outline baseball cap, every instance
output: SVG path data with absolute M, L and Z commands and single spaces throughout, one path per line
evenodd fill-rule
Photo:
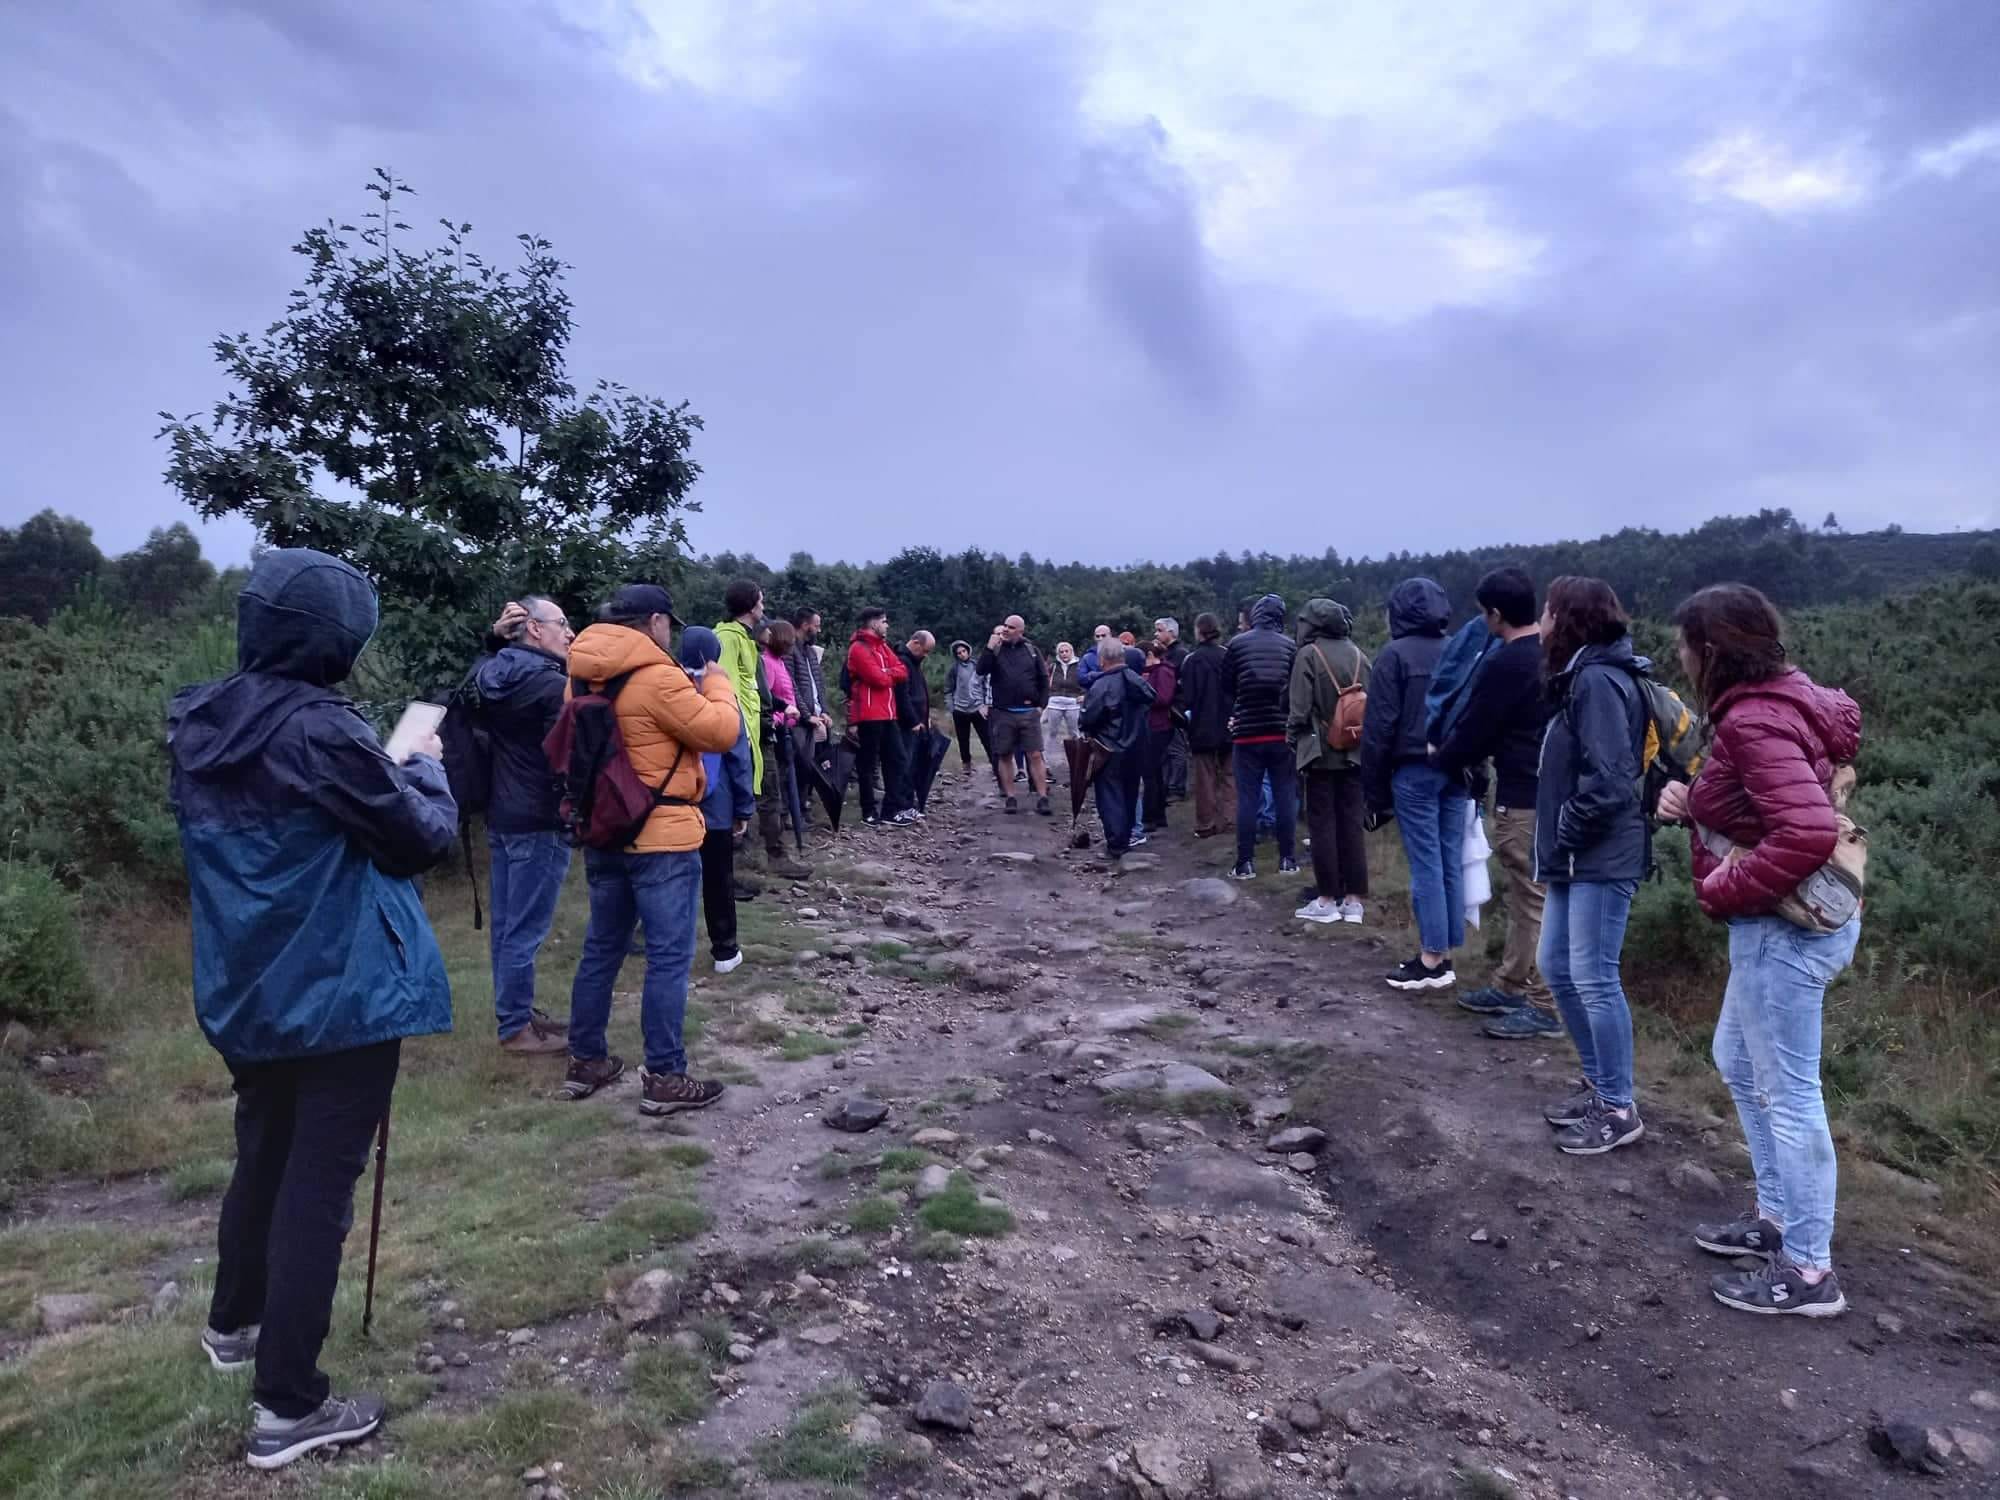
M 665 588 L 654 584 L 634 583 L 622 586 L 614 592 L 604 606 L 603 615 L 613 619 L 643 619 L 655 614 L 666 614 L 677 629 L 685 628 L 684 623 L 674 612 L 670 595 Z

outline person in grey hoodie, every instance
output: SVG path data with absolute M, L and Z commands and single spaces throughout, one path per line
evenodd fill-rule
M 1408 863 L 1421 952 L 1387 975 L 1389 985 L 1402 990 L 1446 989 L 1456 982 L 1450 952 L 1464 941 L 1461 852 L 1468 803 L 1462 785 L 1445 776 L 1431 761 L 1426 736 L 1426 690 L 1441 655 L 1451 614 L 1447 596 L 1435 581 L 1419 577 L 1406 580 L 1392 590 L 1386 610 L 1392 639 L 1372 664 L 1360 756 L 1363 799 L 1375 818 L 1394 812 Z
M 963 767 L 967 775 L 971 774 L 970 743 L 975 732 L 983 752 L 990 759 L 990 746 L 986 722 L 991 708 L 990 680 L 977 672 L 969 642 L 957 639 L 951 646 L 952 659 L 945 678 L 945 698 L 953 720 Z

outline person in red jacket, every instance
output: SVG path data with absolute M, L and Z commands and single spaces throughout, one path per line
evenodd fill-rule
M 1711 750 L 1691 788 L 1671 784 L 1660 799 L 1660 817 L 1694 823 L 1693 866 L 1700 904 L 1709 916 L 1729 924 L 1730 975 L 1714 1037 L 1713 1057 L 1736 1102 L 1756 1179 L 1756 1208 L 1730 1224 L 1697 1226 L 1696 1244 L 1721 1256 L 1768 1256 L 1764 1269 L 1714 1276 L 1712 1292 L 1726 1306 L 1760 1314 L 1838 1315 L 1848 1307 L 1830 1263 L 1838 1168 L 1820 1086 L 1822 1013 L 1826 986 L 1850 963 L 1858 940 L 1860 913 L 1831 934 L 1810 931 L 1774 914 L 1779 902 L 1829 860 L 1839 835 L 1830 790 L 1837 767 L 1852 761 L 1860 743 L 1860 710 L 1847 694 L 1820 686 L 1787 662 L 1778 612 L 1764 595 L 1747 585 L 1722 584 L 1698 591 L 1676 611 L 1681 663 L 1707 710 L 1712 732 Z M 1733 847 L 1721 858 L 1708 847 L 1706 832 Z
M 888 643 L 889 619 L 887 611 L 877 606 L 862 610 L 848 652 L 846 664 L 849 683 L 847 718 L 857 737 L 856 779 L 859 785 L 865 823 L 873 825 L 886 821 L 900 826 L 914 821 L 904 737 L 898 730 L 895 687 L 907 679 L 907 669 Z M 879 763 L 883 785 L 883 802 L 878 808 L 874 776 Z

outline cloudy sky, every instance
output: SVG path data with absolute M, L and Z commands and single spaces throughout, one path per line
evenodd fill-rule
M 207 340 L 276 317 L 299 264 L 286 250 L 305 225 L 361 213 L 368 169 L 384 163 L 419 188 L 409 219 L 467 218 L 500 250 L 522 229 L 546 233 L 575 268 L 575 373 L 690 402 L 705 417 L 697 547 L 865 560 L 916 542 L 1112 562 L 1249 549 L 1368 552 L 1583 534 L 1783 504 L 1848 525 L 1981 526 L 2000 520 L 2000 5 L 1958 0 L 520 0 L 8 0 L 0 26 L 0 524 L 50 505 L 88 519 L 109 551 L 188 513 L 162 486 L 156 411 L 200 409 L 222 391 Z M 240 555 L 248 534 L 216 526 L 210 549 Z

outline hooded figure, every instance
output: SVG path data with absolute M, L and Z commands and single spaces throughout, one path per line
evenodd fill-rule
M 1443 639 L 1450 620 L 1450 607 L 1443 589 L 1431 579 L 1419 577 L 1400 582 L 1390 594 L 1387 610 L 1392 642 L 1376 658 L 1371 672 L 1369 700 L 1360 755 L 1367 806 L 1379 814 L 1391 806 L 1390 780 L 1395 767 L 1408 761 L 1428 761 L 1426 694 L 1443 651 Z
M 424 752 L 393 764 L 367 721 L 335 686 L 346 678 L 378 622 L 375 589 L 353 566 L 316 551 L 285 548 L 262 557 L 238 598 L 239 671 L 177 694 L 169 715 L 171 795 L 190 882 L 195 1015 L 233 1074 L 237 1162 L 221 1209 L 215 1287 L 201 1344 L 217 1369 L 255 1368 L 249 1464 L 274 1469 L 313 1449 L 361 1441 L 381 1425 L 386 1407 L 376 1396 L 334 1397 L 317 1362 L 329 1325 L 356 1183 L 393 1092 L 403 1038 L 450 1030 L 451 998 L 443 961 L 412 877 L 449 856 L 458 819 L 441 761 Z
M 1368 688 L 1369 661 L 1351 639 L 1352 621 L 1348 608 L 1332 599 L 1316 598 L 1309 600 L 1299 615 L 1300 642 L 1290 683 L 1287 734 L 1294 750 L 1296 770 L 1346 771 L 1359 766 L 1356 751 L 1332 748 L 1326 736 L 1344 687 Z

